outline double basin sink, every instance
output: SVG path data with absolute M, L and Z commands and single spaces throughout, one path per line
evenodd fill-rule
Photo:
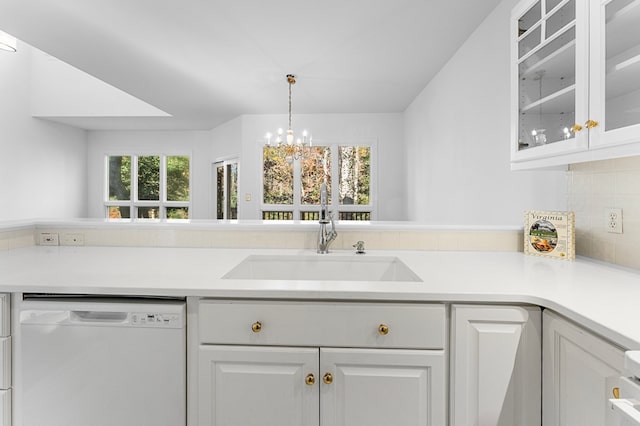
M 265 280 L 324 281 L 364 281 L 371 282 L 380 281 L 403 282 L 423 282 L 418 276 L 397 257 L 389 256 L 377 256 L 359 255 L 349 256 L 303 255 L 299 256 L 287 255 L 250 255 L 221 278 L 226 279 Z

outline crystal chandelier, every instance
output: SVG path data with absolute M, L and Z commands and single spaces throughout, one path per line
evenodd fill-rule
M 286 77 L 289 87 L 288 108 L 288 129 L 285 133 L 281 127 L 277 130 L 274 142 L 278 147 L 284 147 L 286 161 L 289 163 L 309 155 L 310 149 L 312 145 L 312 136 L 304 129 L 300 137 L 294 139 L 294 133 L 292 127 L 292 85 L 296 83 L 295 75 L 287 74 Z M 272 142 L 273 134 L 269 132 L 265 136 L 267 146 L 271 146 Z

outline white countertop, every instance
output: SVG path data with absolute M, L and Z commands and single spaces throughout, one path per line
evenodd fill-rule
M 527 256 L 514 252 L 369 251 L 363 256 L 397 256 L 425 282 L 276 281 L 272 280 L 229 280 L 220 278 L 250 254 L 316 254 L 310 250 L 199 249 L 183 248 L 63 247 L 47 247 L 37 246 L 0 252 L 0 292 L 88 293 L 93 294 L 270 298 L 340 300 L 368 300 L 522 303 L 539 305 L 553 310 L 590 329 L 626 349 L 640 349 L 640 273 L 582 258 L 573 262 Z M 327 256 L 357 256 L 352 252 L 336 251 Z

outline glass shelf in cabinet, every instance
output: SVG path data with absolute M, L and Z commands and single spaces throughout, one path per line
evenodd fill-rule
M 609 99 L 616 98 L 634 91 L 640 89 L 640 51 L 634 56 L 611 64 L 607 60 L 606 81 L 605 85 L 606 91 L 605 99 Z
M 640 45 L 640 32 L 637 27 L 640 20 L 640 0 L 635 0 L 630 3 L 622 7 L 618 6 L 626 3 L 612 1 L 606 5 L 606 17 L 605 21 L 606 25 L 606 56 L 609 58 L 617 56 L 628 50 Z
M 545 75 L 550 78 L 559 78 L 575 74 L 575 48 L 576 44 L 575 39 L 555 50 L 551 54 L 544 56 L 540 59 L 537 57 L 524 61 L 519 66 L 519 74 L 520 78 L 534 78 L 539 72 L 544 71 Z
M 544 114 L 558 114 L 572 112 L 575 108 L 575 84 L 573 84 L 536 101 L 523 106 L 520 111 L 521 113 L 531 111 L 537 108 L 544 108 Z
M 528 66 L 532 66 L 537 62 L 543 59 L 566 44 L 569 44 L 573 41 L 575 41 L 575 21 L 565 27 L 562 31 L 555 34 L 538 45 L 520 57 L 518 61 L 519 64 L 525 63 Z

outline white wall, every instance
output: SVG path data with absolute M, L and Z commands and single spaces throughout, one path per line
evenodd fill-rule
M 378 189 L 371 192 L 378 197 L 372 201 L 377 204 L 377 220 L 406 220 L 406 176 L 404 164 L 403 123 L 402 114 L 293 114 L 293 129 L 298 132 L 307 129 L 312 132 L 314 144 L 318 145 L 329 144 L 354 144 L 372 145 L 372 149 L 377 151 L 377 175 L 373 179 Z M 268 130 L 273 133 L 280 127 L 286 128 L 288 119 L 286 115 L 246 115 L 242 117 L 239 189 L 240 193 L 239 219 L 259 219 L 262 178 L 262 147 L 264 143 L 264 136 Z M 250 194 L 252 201 L 245 201 L 245 194 Z
M 406 158 L 408 169 L 409 219 L 431 224 L 482 225 L 522 225 L 524 209 L 566 210 L 566 171 L 510 172 L 510 64 L 509 33 L 510 11 L 518 0 L 504 0 L 478 28 L 439 73 L 417 97 L 405 113 Z
M 205 219 L 212 218 L 210 185 L 211 179 L 211 161 L 212 155 L 211 132 L 207 131 L 89 131 L 88 136 L 88 165 L 90 172 L 88 176 L 89 194 L 88 218 L 103 218 L 105 214 L 103 206 L 106 187 L 106 180 L 105 159 L 107 155 L 156 154 L 189 155 L 192 159 L 192 186 L 191 191 L 192 205 L 189 216 L 193 219 Z
M 124 117 L 168 116 L 170 115 L 136 98 L 131 95 L 92 76 L 68 64 L 37 49 L 31 49 L 31 114 L 36 117 L 76 117 Z
M 215 157 L 211 161 L 219 161 L 241 156 L 240 155 L 242 150 L 242 117 L 240 116 L 228 122 L 218 126 L 211 131 L 212 139 L 212 151 Z
M 17 53 L 0 52 L 0 145 L 0 221 L 39 218 L 74 218 L 86 216 L 87 196 L 86 175 L 86 134 L 82 130 L 33 118 L 30 113 L 30 47 L 19 41 Z

